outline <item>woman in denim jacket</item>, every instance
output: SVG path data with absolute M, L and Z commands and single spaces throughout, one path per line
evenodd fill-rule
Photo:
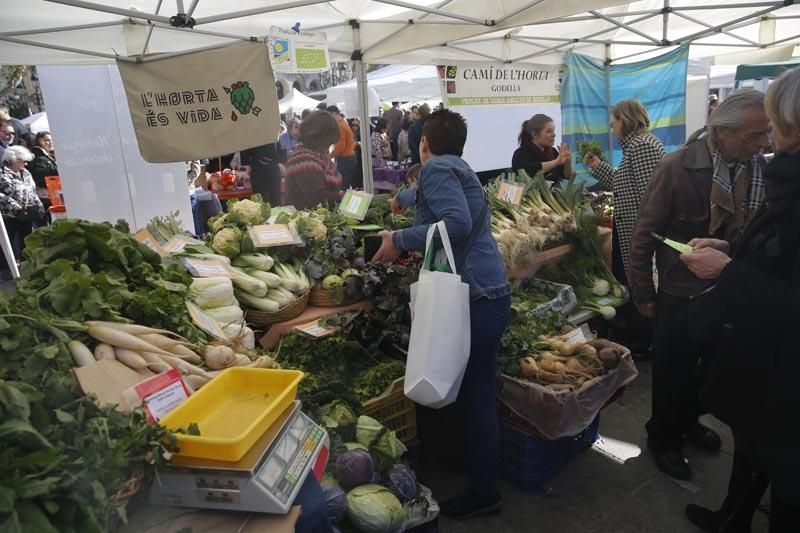
M 443 219 L 457 258 L 474 227 L 477 234 L 461 265 L 457 265 L 457 270 L 470 288 L 471 353 L 457 402 L 458 408 L 464 413 L 470 484 L 465 491 L 441 503 L 441 510 L 447 517 L 463 519 L 499 510 L 501 499 L 496 487 L 499 446 L 499 433 L 495 395 L 496 358 L 500 340 L 507 324 L 510 305 L 510 287 L 506 279 L 505 268 L 495 241 L 490 232 L 490 217 L 483 189 L 476 174 L 461 157 L 467 134 L 466 122 L 459 114 L 443 109 L 430 115 L 425 123 L 420 144 L 420 156 L 423 168 L 416 188 L 404 193 L 404 197 L 393 202 L 394 208 L 416 195 L 415 223 L 413 227 L 395 232 L 381 231 L 382 244 L 374 260 L 393 262 L 406 250 L 424 251 L 428 226 Z

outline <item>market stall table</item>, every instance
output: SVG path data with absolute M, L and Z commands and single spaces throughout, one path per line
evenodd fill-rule
M 252 187 L 244 187 L 242 188 L 224 189 L 213 191 L 218 195 L 219 199 L 223 201 L 231 199 L 242 199 L 249 198 L 253 194 Z
M 572 247 L 569 243 L 537 252 L 535 260 L 529 265 L 512 271 L 507 271 L 508 279 L 524 279 L 534 277 L 537 271 L 541 268 L 548 265 L 553 264 L 572 251 Z M 607 265 L 611 266 L 611 249 L 612 241 L 611 237 L 612 229 L 605 227 L 598 227 L 598 235 L 600 243 L 600 247 L 603 258 Z
M 401 168 L 373 167 L 373 185 L 375 189 L 386 190 L 395 190 L 402 184 L 408 169 Z

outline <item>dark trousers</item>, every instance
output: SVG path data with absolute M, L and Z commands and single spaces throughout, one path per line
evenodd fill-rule
M 656 298 L 656 307 L 654 321 L 652 355 L 653 359 L 652 380 L 652 415 L 646 426 L 651 445 L 659 451 L 673 451 L 680 452 L 683 442 L 682 434 L 695 423 L 701 411 L 698 399 L 698 391 L 703 378 L 698 366 L 703 348 L 688 338 L 688 299 L 659 292 Z
M 251 181 L 253 192 L 261 195 L 263 200 L 273 206 L 282 205 L 281 184 L 281 175 L 280 168 L 277 163 L 266 165 L 259 165 L 255 164 L 251 166 Z
M 342 190 L 347 190 L 353 185 L 353 176 L 355 172 L 356 162 L 356 155 L 351 156 L 341 156 L 336 158 L 336 163 L 337 169 L 342 176 Z
M 643 316 L 632 302 L 628 302 L 617 309 L 618 322 L 623 324 L 621 332 L 612 334 L 611 339 L 629 347 L 634 354 L 646 354 L 652 342 L 652 333 L 653 327 L 652 320 Z M 612 273 L 619 283 L 627 287 L 629 284 L 622 257 L 617 230 L 614 227 L 612 235 Z
M 299 533 L 332 533 L 334 530 L 330 520 L 326 512 L 326 504 L 322 489 L 311 471 L 301 487 L 295 499 L 294 504 L 301 506 L 302 511 L 295 526 L 295 530 Z
M 491 494 L 496 488 L 499 454 L 499 426 L 496 404 L 496 367 L 497 353 L 501 337 L 508 323 L 511 299 L 509 295 L 495 300 L 482 298 L 471 303 L 470 310 L 471 336 L 471 345 L 470 356 L 457 401 L 459 411 L 465 423 L 465 438 L 470 477 L 470 487 L 479 494 Z
M 4 216 L 3 219 L 11 245 L 11 247 L 17 261 L 21 261 L 24 248 L 24 240 L 33 230 L 33 221 L 23 221 L 13 218 Z M 0 251 L 0 260 L 3 260 L 0 264 L 0 271 L 10 270 L 10 268 L 4 254 Z

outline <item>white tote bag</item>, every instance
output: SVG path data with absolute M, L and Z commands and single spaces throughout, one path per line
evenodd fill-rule
M 441 221 L 429 227 L 426 242 L 426 257 L 417 282 L 411 285 L 411 300 L 412 322 L 404 385 L 404 392 L 407 397 L 424 406 L 439 408 L 454 402 L 458 395 L 470 354 L 470 315 L 469 284 L 463 283 L 457 271 L 445 223 Z M 433 236 L 438 228 L 451 273 L 430 270 Z

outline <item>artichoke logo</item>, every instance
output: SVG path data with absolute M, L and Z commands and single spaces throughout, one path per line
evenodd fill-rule
M 242 115 L 246 115 L 251 113 L 255 116 L 259 115 L 261 108 L 253 105 L 255 101 L 255 94 L 250 86 L 248 81 L 238 81 L 229 86 L 224 87 L 225 92 L 230 96 L 231 103 L 235 109 Z M 231 111 L 231 120 L 237 121 L 238 117 L 235 111 Z

